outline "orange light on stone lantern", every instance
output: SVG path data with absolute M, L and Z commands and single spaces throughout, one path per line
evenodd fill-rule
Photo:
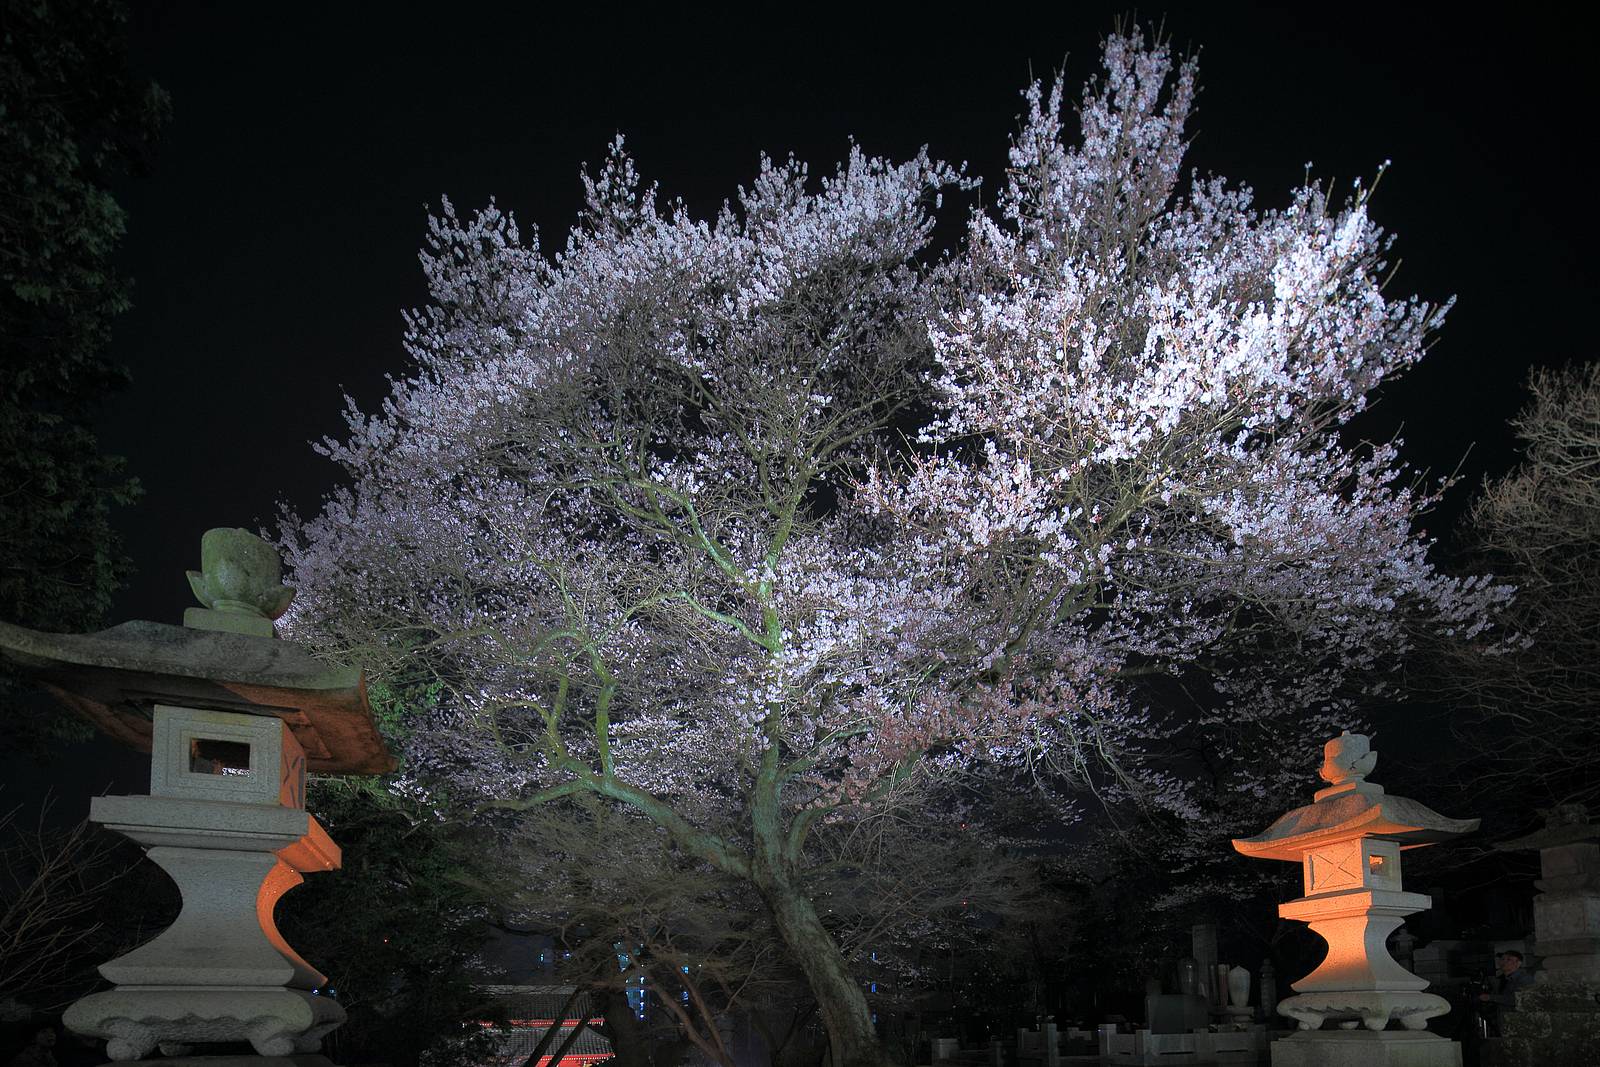
M 1428 982 L 1406 971 L 1388 952 L 1387 939 L 1408 915 L 1426 910 L 1432 903 L 1428 896 L 1402 890 L 1401 851 L 1432 844 L 1475 830 L 1479 821 L 1449 819 L 1414 801 L 1386 794 L 1382 786 L 1365 780 L 1378 759 L 1365 736 L 1347 732 L 1325 744 L 1321 776 L 1329 785 L 1314 794 L 1314 803 L 1286 813 L 1261 835 L 1232 841 L 1236 850 L 1249 857 L 1297 862 L 1302 866 L 1306 896 L 1279 905 L 1280 917 L 1305 922 L 1328 943 L 1328 955 L 1312 973 L 1291 985 L 1297 993 L 1279 1003 L 1278 1013 L 1298 1021 L 1299 1033 L 1272 1044 L 1272 1067 L 1332 1067 L 1345 1064 L 1366 1067 L 1461 1067 L 1460 1045 L 1425 1031 L 1428 1019 L 1449 1013 L 1449 1002 L 1425 991 Z

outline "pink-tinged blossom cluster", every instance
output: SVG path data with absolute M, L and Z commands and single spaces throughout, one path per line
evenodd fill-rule
M 1275 211 L 1217 180 L 1182 181 L 1181 160 L 1196 71 L 1161 47 L 1120 35 L 1106 43 L 1104 75 L 1083 96 L 1077 139 L 1063 127 L 1061 90 L 1033 86 L 995 214 L 974 213 L 962 253 L 931 266 L 932 211 L 965 177 L 925 156 L 895 165 L 859 151 L 821 182 L 796 161 L 762 160 L 758 177 L 710 220 L 642 184 L 619 140 L 599 174 L 585 177 L 586 209 L 560 253 L 547 256 L 494 205 L 463 220 L 446 201 L 422 257 L 432 303 L 406 318 L 413 370 L 372 415 L 350 408 L 348 437 L 324 448 L 351 476 L 314 518 L 285 520 L 283 542 L 301 592 L 291 619 L 296 635 L 357 658 L 379 676 L 422 680 L 443 693 L 407 734 L 408 771 L 420 788 L 446 780 L 459 796 L 494 800 L 572 783 L 663 798 L 681 812 L 732 811 L 775 773 L 789 812 L 877 799 L 907 779 L 997 769 L 1006 776 L 1066 779 L 1191 814 L 1199 810 L 1161 739 L 1181 734 L 1215 745 L 1243 793 L 1263 796 L 1279 782 L 1248 755 L 1248 738 L 1298 744 L 1349 714 L 1350 700 L 1400 655 L 1415 621 L 1470 633 L 1488 626 L 1503 589 L 1436 573 L 1414 522 L 1434 497 L 1405 479 L 1395 445 L 1365 446 L 1341 436 L 1379 382 L 1418 359 L 1442 309 L 1382 292 L 1386 242 L 1359 187 L 1344 203 L 1310 184 Z M 912 412 L 933 411 L 911 448 Z

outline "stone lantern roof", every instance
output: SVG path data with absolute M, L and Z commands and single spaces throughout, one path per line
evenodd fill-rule
M 1358 837 L 1372 837 L 1400 842 L 1402 850 L 1437 843 L 1477 829 L 1479 819 L 1448 819 L 1419 802 L 1404 797 L 1349 794 L 1297 808 L 1282 816 L 1260 835 L 1234 840 L 1235 849 L 1249 857 L 1299 862 L 1304 854 L 1323 845 Z
M 1565 804 L 1542 810 L 1546 823 L 1544 827 L 1518 838 L 1495 843 L 1493 847 L 1503 851 L 1540 850 L 1600 840 L 1600 825 L 1589 820 L 1585 806 L 1580 804 Z
M 58 699 L 108 735 L 139 750 L 150 752 L 153 724 L 151 709 L 156 701 L 278 717 L 286 723 L 307 755 L 307 769 L 315 773 L 382 774 L 396 766 L 375 727 L 360 671 L 324 663 L 290 641 L 133 620 L 99 632 L 81 635 L 46 633 L 0 622 L 0 656 L 40 682 Z
M 1299 862 L 1310 851 L 1332 843 L 1364 837 L 1395 841 L 1404 849 L 1434 844 L 1477 829 L 1480 819 L 1451 819 L 1414 800 L 1386 794 L 1382 785 L 1364 780 L 1376 762 L 1376 753 L 1371 751 L 1364 736 L 1346 733 L 1331 743 L 1320 775 L 1331 784 L 1315 794 L 1314 803 L 1290 810 L 1257 836 L 1233 840 L 1234 849 L 1249 857 Z
M 382 774 L 396 768 L 372 718 L 361 672 L 317 659 L 301 646 L 277 638 L 273 621 L 286 610 L 295 590 L 280 584 L 280 560 L 272 547 L 246 530 L 218 527 L 202 538 L 202 571 L 189 573 L 190 584 L 205 607 L 187 609 L 183 626 L 136 620 L 88 635 L 46 633 L 0 622 L 0 657 L 38 681 L 59 700 L 113 738 L 144 752 L 151 751 L 154 704 L 173 704 L 281 718 L 304 751 L 309 772 L 332 774 Z

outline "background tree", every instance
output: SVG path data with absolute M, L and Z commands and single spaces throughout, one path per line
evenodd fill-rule
M 1035 835 L 1019 838 L 1005 834 L 974 812 L 926 797 L 891 795 L 860 818 L 830 820 L 813 830 L 806 889 L 823 913 L 829 932 L 869 992 L 868 1002 L 881 1019 L 909 1013 L 932 1000 L 975 1008 L 994 987 L 980 980 L 1003 975 L 1011 981 L 1004 992 L 1007 1012 L 1033 1018 L 1045 1010 L 1035 957 L 1040 941 L 1062 943 L 1074 917 L 1071 903 L 1045 889 L 1040 855 L 1050 846 Z M 905 1047 L 902 1056 L 909 1063 L 916 1048 Z M 915 1045 L 916 1033 L 901 1038 Z
M 1522 445 L 1522 463 L 1510 473 L 1486 483 L 1464 522 L 1464 549 L 1477 563 L 1504 575 L 1518 590 L 1509 617 L 1528 646 L 1508 655 L 1480 642 L 1449 642 L 1437 647 L 1436 669 L 1426 671 L 1425 687 L 1446 697 L 1457 710 L 1452 722 L 1471 763 L 1472 788 L 1481 796 L 1486 784 L 1501 798 L 1487 814 L 1525 821 L 1535 808 L 1564 803 L 1594 803 L 1600 796 L 1600 363 L 1536 372 L 1529 379 L 1530 402 L 1513 423 Z
M 7 548 L 0 569 L 0 618 L 55 632 L 95 628 L 128 566 L 108 519 L 112 506 L 130 502 L 139 491 L 118 458 L 102 454 L 90 426 L 97 403 L 125 382 L 125 373 L 105 357 L 112 320 L 129 306 L 127 283 L 112 263 L 126 221 L 109 188 L 116 175 L 141 166 L 168 109 L 160 88 L 129 74 L 124 55 L 125 8 L 113 0 L 5 0 L 0 7 L 0 357 L 0 536 Z M 25 741 L 37 723 L 7 713 L 3 737 L 13 744 Z M 20 683 L 0 675 L 0 698 L 13 705 Z
M 525 808 L 581 794 L 629 806 L 659 824 L 685 853 L 754 888 L 816 1000 L 840 1067 L 884 1061 L 866 998 L 810 887 L 812 831 L 831 820 L 859 821 L 900 787 L 959 780 L 997 792 L 1037 783 L 1056 802 L 1064 784 L 1196 816 L 1171 739 L 1203 731 L 1218 742 L 1228 788 L 1248 795 L 1274 789 L 1279 772 L 1227 754 L 1231 738 L 1324 736 L 1405 646 L 1405 620 L 1479 633 L 1502 592 L 1437 574 L 1412 523 L 1431 496 L 1403 482 L 1396 445 L 1347 445 L 1339 435 L 1376 385 L 1420 357 L 1440 309 L 1382 294 L 1384 240 L 1360 190 L 1345 204 L 1308 182 L 1278 211 L 1217 180 L 1178 181 L 1196 68 L 1137 35 L 1114 35 L 1079 109 L 1081 140 L 1067 143 L 1060 92 L 1033 86 L 997 215 L 974 214 L 963 258 L 930 269 L 931 212 L 961 175 L 924 155 L 897 165 L 857 151 L 819 186 L 800 163 L 763 161 L 756 179 L 709 221 L 643 187 L 621 147 L 586 185 L 586 207 L 560 255 L 548 259 L 496 208 L 433 219 L 425 261 L 433 304 L 408 318 L 407 346 L 417 365 L 374 416 L 351 410 L 349 439 L 325 446 L 351 477 L 311 520 L 285 517 L 283 539 L 300 590 L 295 633 L 384 676 L 424 668 L 442 689 L 407 747 L 412 782 L 454 804 Z M 928 413 L 917 451 L 902 436 Z
M 0 1018 L 10 1018 L 21 1006 L 34 1013 L 53 1012 L 93 988 L 98 979 L 93 968 L 105 959 L 96 952 L 105 945 L 101 920 L 106 894 L 137 858 L 124 844 L 85 821 L 66 826 L 52 824 L 48 802 L 33 823 L 19 824 L 16 809 L 0 815 Z
M 764 908 L 746 883 L 730 878 L 679 848 L 654 822 L 627 808 L 592 801 L 544 805 L 521 816 L 497 833 L 493 847 L 504 863 L 487 892 L 513 915 L 517 927 L 548 933 L 562 959 L 557 972 L 561 980 L 593 989 L 611 1004 L 630 995 L 646 1001 L 646 1022 L 608 1018 L 605 1036 L 620 1038 L 621 1056 L 664 1067 L 697 1049 L 712 1062 L 731 1066 L 734 1056 L 723 1032 L 724 1020 L 775 1000 L 807 1000 L 804 983 L 790 963 Z

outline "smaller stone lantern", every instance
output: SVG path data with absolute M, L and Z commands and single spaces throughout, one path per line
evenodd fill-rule
M 93 797 L 89 818 L 138 842 L 182 891 L 182 909 L 176 921 L 152 940 L 99 968 L 114 988 L 85 996 L 66 1009 L 63 1022 L 76 1033 L 104 1038 L 112 1060 L 137 1060 L 154 1051 L 183 1056 L 195 1044 L 248 1041 L 260 1056 L 307 1056 L 346 1016 L 336 1001 L 318 991 L 326 979 L 283 940 L 272 917 L 277 900 L 309 874 L 339 867 L 340 851 L 305 805 L 306 773 L 384 773 L 395 765 L 374 726 L 360 672 L 322 663 L 297 645 L 277 639 L 273 623 L 294 593 L 279 583 L 279 562 L 273 548 L 243 529 L 207 531 L 202 543 L 202 571 L 189 577 L 205 608 L 189 609 L 182 627 L 138 621 L 88 635 L 48 634 L 0 623 L 0 655 L 111 736 L 152 753 L 150 795 Z
M 1448 1001 L 1423 991 L 1429 983 L 1407 971 L 1390 957 L 1386 941 L 1406 916 L 1431 907 L 1430 897 L 1402 890 L 1401 851 L 1435 843 L 1475 830 L 1479 820 L 1451 820 L 1412 800 L 1386 795 L 1382 786 L 1365 780 L 1377 762 L 1367 737 L 1347 732 L 1325 744 L 1321 777 L 1330 784 L 1314 794 L 1314 803 L 1286 813 L 1261 835 L 1232 842 L 1246 856 L 1295 862 L 1302 865 L 1306 895 L 1279 906 L 1281 917 L 1305 922 L 1329 944 L 1327 956 L 1311 974 L 1291 985 L 1297 993 L 1278 1004 L 1278 1013 L 1298 1021 L 1299 1032 L 1272 1045 L 1272 1067 L 1355 1067 L 1460 1067 L 1460 1045 L 1425 1031 L 1428 1019 L 1448 1013 Z

